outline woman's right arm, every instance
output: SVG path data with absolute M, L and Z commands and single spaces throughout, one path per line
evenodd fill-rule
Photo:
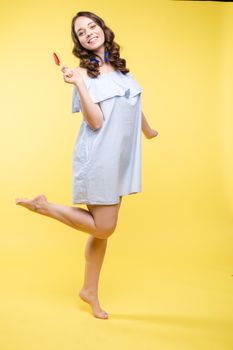
M 99 129 L 102 125 L 103 119 L 103 114 L 98 104 L 94 103 L 91 98 L 89 94 L 83 79 L 82 75 L 81 70 L 79 67 L 73 70 L 72 70 L 67 67 L 63 67 L 62 69 L 64 80 L 65 82 L 74 84 L 74 85 L 77 90 L 79 95 L 82 113 L 86 121 L 90 127 L 90 128 L 95 130 Z

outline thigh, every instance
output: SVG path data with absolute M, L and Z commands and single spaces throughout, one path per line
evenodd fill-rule
M 118 215 L 122 200 L 122 197 L 120 197 L 120 201 L 118 204 L 108 205 L 89 205 L 88 203 L 87 207 L 94 219 L 96 227 L 100 229 L 104 229 L 109 230 L 107 229 L 115 228 L 117 223 Z

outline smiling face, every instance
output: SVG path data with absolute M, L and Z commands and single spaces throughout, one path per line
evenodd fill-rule
M 98 50 L 104 43 L 105 42 L 105 38 L 104 33 L 101 27 L 95 23 L 92 19 L 91 19 L 87 17 L 81 16 L 76 19 L 74 26 L 75 31 L 81 45 L 85 48 L 89 50 L 94 51 Z

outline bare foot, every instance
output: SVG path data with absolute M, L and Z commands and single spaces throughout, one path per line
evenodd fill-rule
M 83 289 L 82 289 L 79 294 L 80 298 L 91 306 L 93 314 L 95 317 L 103 319 L 107 319 L 108 318 L 108 314 L 100 307 L 98 298 L 96 294 L 90 291 Z
M 22 198 L 17 198 L 16 200 L 16 204 L 19 205 L 23 206 L 32 211 L 37 212 L 41 214 L 44 214 L 46 210 L 46 205 L 47 207 L 48 202 L 45 196 L 44 195 L 40 195 L 32 199 Z

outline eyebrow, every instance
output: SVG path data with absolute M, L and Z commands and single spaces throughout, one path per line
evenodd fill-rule
M 77 33 L 84 28 L 79 28 L 76 33 Z M 93 22 L 89 22 L 87 25 L 91 24 L 92 23 L 96 23 L 92 21 Z

